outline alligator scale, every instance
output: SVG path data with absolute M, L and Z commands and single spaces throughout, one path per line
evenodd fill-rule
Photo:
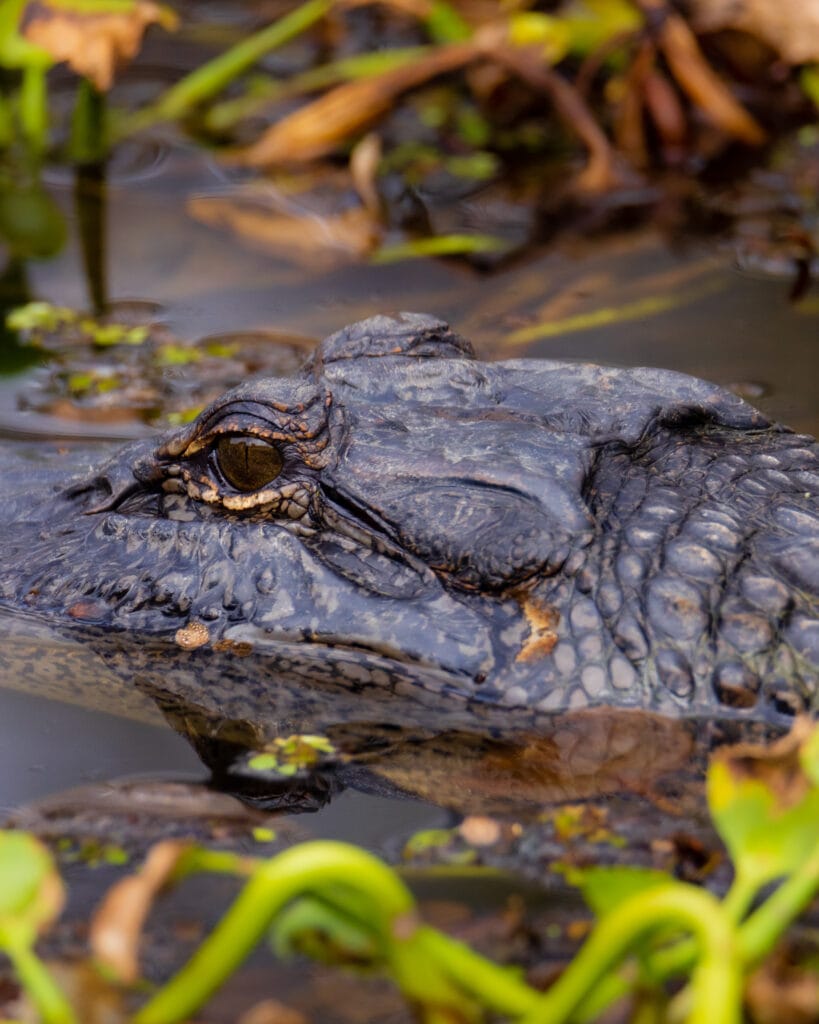
M 434 318 L 407 314 L 365 320 L 326 339 L 296 377 L 248 382 L 225 394 L 182 430 L 129 445 L 89 475 L 38 495 L 33 488 L 3 497 L 0 549 L 0 604 L 62 637 L 83 637 L 108 667 L 150 691 L 176 695 L 214 715 L 252 721 L 265 706 L 282 722 L 319 724 L 326 693 L 343 694 L 350 706 L 370 695 L 380 703 L 385 720 L 408 721 L 413 704 L 456 716 L 505 714 L 531 722 L 541 715 L 602 705 L 688 716 L 716 716 L 778 723 L 819 703 L 819 444 L 773 424 L 739 398 L 712 384 L 668 371 L 529 360 L 478 362 L 469 343 Z

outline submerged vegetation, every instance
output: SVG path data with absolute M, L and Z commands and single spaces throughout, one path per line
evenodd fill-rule
M 782 3 L 774 17 L 752 4 L 727 5 L 713 0 L 570 0 L 541 4 L 524 1 L 473 3 L 443 0 L 317 0 L 281 5 L 281 15 L 236 38 L 172 83 L 130 94 L 125 66 L 164 31 L 194 38 L 196 26 L 154 0 L 6 0 L 0 11 L 0 143 L 9 156 L 0 173 L 7 198 L 0 206 L 0 233 L 20 256 L 47 256 L 62 244 L 61 218 L 38 183 L 37 168 L 46 157 L 80 168 L 103 166 L 116 146 L 172 121 L 217 151 L 225 166 L 250 168 L 276 186 L 273 200 L 245 182 L 228 197 L 198 197 L 189 210 L 196 219 L 224 226 L 262 245 L 316 250 L 309 238 L 310 218 L 297 209 L 309 199 L 316 172 L 324 196 L 338 188 L 327 176 L 343 168 L 346 196 L 336 209 L 322 212 L 321 243 L 329 250 L 383 262 L 427 256 L 464 256 L 479 262 L 493 262 L 535 239 L 542 226 L 503 216 L 488 225 L 453 222 L 435 205 L 401 198 L 402 188 L 462 196 L 498 182 L 508 197 L 552 218 L 562 205 L 618 191 L 626 207 L 651 199 L 637 194 L 661 172 L 683 172 L 693 179 L 715 171 L 737 149 L 760 150 L 785 129 L 813 120 L 819 77 L 819 26 L 799 3 Z
M 734 1024 L 743 1018 L 743 1003 L 752 1020 L 771 1020 L 770 992 L 757 983 L 775 949 L 781 960 L 788 930 L 819 892 L 819 729 L 801 719 L 790 735 L 768 748 L 743 745 L 716 754 L 706 780 L 711 817 L 733 861 L 734 879 L 724 898 L 659 871 L 625 867 L 561 868 L 579 889 L 598 920 L 573 960 L 544 992 L 530 984 L 521 969 L 498 965 L 422 921 L 413 895 L 396 872 L 371 854 L 342 842 L 316 841 L 296 845 L 267 860 L 170 841 L 154 846 L 142 868 L 112 887 L 90 926 L 92 957 L 110 987 L 144 992 L 137 954 L 143 925 L 159 892 L 196 873 L 232 874 L 246 880 L 237 898 L 185 966 L 133 1014 L 117 1017 L 135 1024 L 173 1024 L 191 1019 L 265 936 L 278 956 L 302 954 L 348 969 L 387 974 L 423 1022 L 472 1024 L 497 1017 L 523 1024 L 593 1022 L 615 1003 L 628 1000 L 633 1021 Z M 63 886 L 44 847 L 24 833 L 0 833 L 0 945 L 13 963 L 22 988 L 45 1024 L 73 1024 L 78 1018 L 32 947 L 61 910 Z M 789 970 L 813 991 L 812 1016 L 819 1012 L 819 990 L 812 965 L 795 946 Z M 789 1007 L 787 990 L 777 996 L 777 1021 L 807 1019 L 803 989 L 799 1010 Z M 323 749 L 314 736 L 307 746 Z

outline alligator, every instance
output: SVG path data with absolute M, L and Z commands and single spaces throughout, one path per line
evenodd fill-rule
M 603 706 L 688 718 L 717 718 L 785 727 L 795 715 L 819 707 L 819 443 L 773 423 L 737 396 L 711 383 L 668 370 L 615 368 L 570 361 L 479 361 L 469 342 L 433 316 L 406 314 L 372 317 L 330 336 L 293 377 L 247 381 L 224 394 L 187 426 L 130 444 L 83 476 L 40 491 L 31 480 L 0 498 L 0 607 L 62 637 L 87 641 L 119 675 L 228 720 L 255 721 L 264 708 L 280 728 L 327 725 L 327 694 L 343 695 L 347 715 L 366 705 L 365 719 L 409 723 L 420 706 L 433 722 L 520 721 L 530 726 L 547 716 Z

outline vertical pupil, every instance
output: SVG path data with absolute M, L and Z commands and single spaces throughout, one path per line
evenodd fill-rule
M 258 489 L 276 478 L 281 471 L 283 462 L 280 452 L 268 442 L 255 438 L 244 436 L 226 436 L 219 439 L 216 450 L 219 469 L 230 484 L 240 490 L 250 491 Z

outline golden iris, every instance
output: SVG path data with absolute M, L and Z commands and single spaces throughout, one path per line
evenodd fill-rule
M 283 465 L 283 459 L 278 449 L 264 440 L 247 436 L 228 435 L 219 438 L 216 447 L 216 456 L 220 472 L 231 485 L 239 491 L 248 492 L 257 490 L 274 480 L 281 472 Z

